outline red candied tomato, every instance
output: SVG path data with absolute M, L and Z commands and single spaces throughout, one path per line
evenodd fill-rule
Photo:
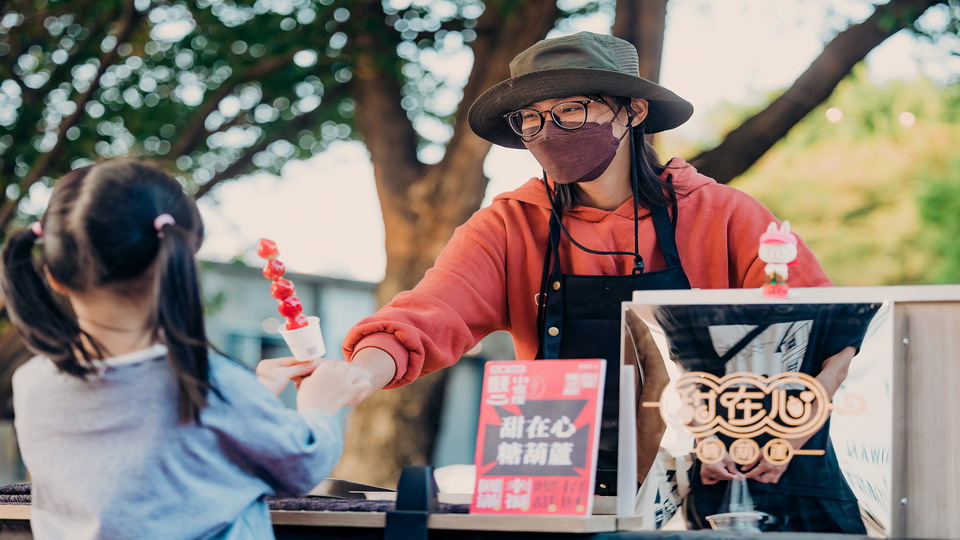
M 286 329 L 291 330 L 307 326 L 308 324 L 307 318 L 301 314 L 297 314 L 295 317 L 287 318 Z
M 289 319 L 299 315 L 302 311 L 302 305 L 300 300 L 294 296 L 290 296 L 281 300 L 278 306 L 278 310 L 281 315 Z
M 295 288 L 293 283 L 286 279 L 281 278 L 274 281 L 271 285 L 271 295 L 279 301 L 291 296 L 295 293 Z
M 258 256 L 267 260 L 275 260 L 279 255 L 278 247 L 274 241 L 265 238 L 259 240 L 257 251 Z
M 270 260 L 264 268 L 263 270 L 263 274 L 267 279 L 274 280 L 280 279 L 285 274 L 285 264 L 278 260 Z

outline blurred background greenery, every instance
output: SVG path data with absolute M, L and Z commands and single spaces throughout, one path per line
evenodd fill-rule
M 960 282 L 960 124 L 960 86 L 940 87 L 924 76 L 875 85 L 860 67 L 839 84 L 829 100 L 808 116 L 732 185 L 758 198 L 778 216 L 789 216 L 793 227 L 807 241 L 836 285 L 851 286 L 948 283 Z M 734 124 L 748 112 L 731 104 L 715 113 L 718 124 Z

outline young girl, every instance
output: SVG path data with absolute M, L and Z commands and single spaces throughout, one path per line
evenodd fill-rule
M 137 161 L 117 160 L 75 170 L 58 181 L 43 220 L 11 236 L 4 247 L 2 281 L 10 316 L 26 344 L 38 355 L 17 370 L 13 378 L 15 425 L 24 462 L 32 478 L 31 524 L 35 538 L 273 538 L 265 495 L 306 493 L 331 471 L 343 448 L 335 412 L 367 391 L 367 382 L 356 380 L 343 362 L 324 361 L 299 384 L 296 412 L 285 408 L 276 396 L 293 379 L 306 375 L 311 365 L 271 360 L 260 364 L 257 377 L 242 365 L 208 351 L 195 253 L 202 242 L 202 222 L 195 204 L 172 177 Z M 65 310 L 50 289 L 66 298 L 72 310 Z M 40 240 L 40 258 L 34 261 L 33 250 Z

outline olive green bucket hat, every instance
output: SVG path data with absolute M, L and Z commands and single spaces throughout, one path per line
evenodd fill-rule
M 609 35 L 581 32 L 568 36 L 542 40 L 516 56 L 510 65 L 511 78 L 501 82 L 484 92 L 471 106 L 468 113 L 469 124 L 477 135 L 495 144 L 510 148 L 524 148 L 521 138 L 512 131 L 503 115 L 538 101 L 569 96 L 595 94 L 617 97 L 643 98 L 649 101 L 648 115 L 645 121 L 647 132 L 652 133 L 674 128 L 684 123 L 692 114 L 694 106 L 666 88 L 639 76 L 639 59 L 635 47 L 627 41 Z

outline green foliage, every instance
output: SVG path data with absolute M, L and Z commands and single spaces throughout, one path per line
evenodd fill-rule
M 286 161 L 308 157 L 325 150 L 332 141 L 359 137 L 353 126 L 354 105 L 349 84 L 356 71 L 351 52 L 365 45 L 348 39 L 358 25 L 374 28 L 379 42 L 372 45 L 377 63 L 396 76 L 405 108 L 414 120 L 427 123 L 423 144 L 443 144 L 450 135 L 442 131 L 456 107 L 460 82 L 434 72 L 438 63 L 428 61 L 452 49 L 459 50 L 474 37 L 472 28 L 485 7 L 477 0 L 447 0 L 431 2 L 352 2 L 345 0 L 180 0 L 12 0 L 0 3 L 0 188 L 7 195 L 0 210 L 0 229 L 14 217 L 8 210 L 33 193 L 42 201 L 43 186 L 70 169 L 103 158 L 130 155 L 153 160 L 174 170 L 190 189 L 201 194 L 218 182 L 256 170 L 277 173 Z M 25 213 L 39 211 L 33 204 Z
M 938 170 L 930 166 L 923 167 L 920 174 L 923 187 L 917 198 L 922 220 L 922 234 L 919 241 L 935 254 L 935 261 L 930 270 L 930 281 L 937 283 L 960 283 L 960 184 L 957 180 L 960 176 L 960 158 L 954 158 L 948 162 L 946 168 Z
M 290 132 L 292 124 L 311 130 L 330 121 L 337 136 L 349 136 L 349 129 L 336 129 L 346 119 L 336 107 L 317 108 L 321 99 L 340 100 L 335 82 L 338 51 L 314 51 L 304 45 L 327 42 L 330 34 L 317 20 L 331 19 L 335 6 L 300 0 L 268 8 L 266 3 L 240 4 L 199 0 L 192 3 L 138 2 L 129 39 L 119 44 L 114 36 L 122 22 L 125 1 L 75 2 L 51 0 L 44 2 L 9 2 L 3 18 L 10 31 L 0 50 L 5 56 L 4 106 L 13 105 L 16 112 L 4 118 L 0 147 L 4 179 L 21 180 L 64 135 L 68 141 L 58 160 L 44 175 L 47 179 L 93 159 L 132 155 L 174 163 L 190 184 L 203 184 L 232 164 L 248 149 L 258 148 L 257 165 L 273 171 L 287 158 L 308 155 L 321 147 Z M 74 112 L 79 117 L 63 134 L 59 131 Z M 84 105 L 83 95 L 89 88 L 93 93 Z M 107 67 L 112 50 L 118 57 Z M 256 146 L 270 140 L 270 146 Z
M 809 115 L 733 185 L 755 196 L 781 219 L 790 219 L 793 229 L 808 243 L 835 284 L 849 286 L 929 283 L 960 280 L 960 221 L 945 219 L 950 211 L 960 216 L 960 187 L 955 187 L 959 171 L 955 155 L 960 143 L 960 128 L 955 121 L 960 105 L 955 88 L 941 88 L 922 76 L 912 81 L 891 81 L 879 86 L 871 82 L 861 68 L 841 83 L 826 103 Z M 952 256 L 954 267 L 946 266 Z M 926 193 L 918 199 L 916 192 Z
M 947 0 L 947 1 L 928 10 L 913 24 L 911 30 L 920 36 L 945 48 L 955 55 L 960 55 L 960 5 L 960 0 Z

